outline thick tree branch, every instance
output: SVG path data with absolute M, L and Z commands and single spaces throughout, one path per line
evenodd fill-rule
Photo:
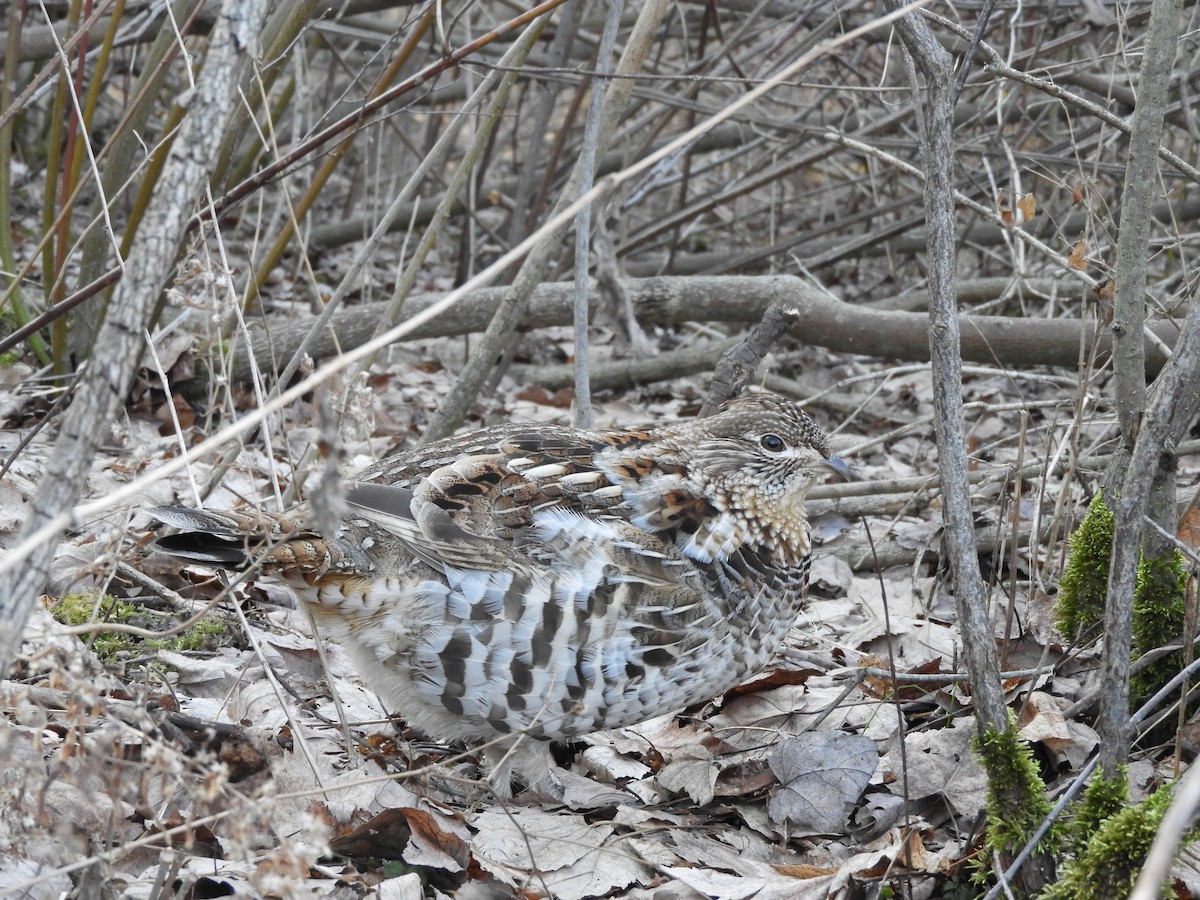
M 897 22 L 897 30 L 925 79 L 923 153 L 925 168 L 925 206 L 927 215 L 930 298 L 928 338 L 934 377 L 935 428 L 943 502 L 944 543 L 949 550 L 965 659 L 970 678 L 980 732 L 1008 730 L 1008 715 L 1000 682 L 995 643 L 987 608 L 987 592 L 977 563 L 961 387 L 961 346 L 955 290 L 956 237 L 953 174 L 953 108 L 955 91 L 951 58 L 918 15 L 911 14 Z
M 218 17 L 178 140 L 174 143 L 146 219 L 146 225 L 125 264 L 125 271 L 98 337 L 95 354 L 64 421 L 46 473 L 33 500 L 25 534 L 33 534 L 56 520 L 76 502 L 97 448 L 122 407 L 135 377 L 145 332 L 158 297 L 172 272 L 176 253 L 205 184 L 216 148 L 211 136 L 222 131 L 234 105 L 235 90 L 246 62 L 256 51 L 257 37 L 267 5 L 265 0 L 226 0 Z M 24 626 L 57 547 L 57 540 L 44 540 L 28 556 L 24 565 L 0 581 L 0 664 L 0 673 L 7 671 L 18 648 Z
M 956 238 L 955 233 L 953 110 L 956 91 L 950 57 L 916 13 L 897 22 L 897 30 L 925 81 L 922 151 L 925 170 L 925 206 L 929 232 L 928 258 L 930 293 L 929 330 L 939 474 L 943 497 L 943 546 L 948 550 L 961 638 L 980 738 L 1012 732 L 1001 682 L 995 637 L 988 605 L 988 591 L 980 572 L 968 469 L 968 457 L 962 395 L 962 363 L 955 289 Z M 990 804 L 1015 808 L 1029 804 L 1028 785 L 991 771 L 994 781 L 989 787 Z M 1037 857 L 1020 871 L 1023 891 L 1037 893 L 1050 877 L 1051 864 L 1047 858 Z
M 1142 419 L 1145 405 L 1144 354 L 1144 301 L 1150 228 L 1149 215 L 1158 173 L 1157 151 L 1162 139 L 1165 108 L 1180 26 L 1181 0 L 1155 0 L 1148 25 L 1122 199 L 1124 206 L 1117 249 L 1116 289 L 1112 327 L 1117 409 L 1124 449 L 1110 469 L 1109 484 L 1121 480 L 1119 497 L 1108 491 L 1106 499 L 1114 509 L 1116 523 L 1105 614 L 1104 683 L 1098 729 L 1101 739 L 1101 767 L 1104 778 L 1116 778 L 1127 756 L 1129 733 L 1129 660 L 1131 645 L 1134 582 L 1142 550 L 1143 518 L 1171 424 L 1169 408 L 1181 387 L 1179 377 L 1193 377 L 1195 362 L 1187 356 L 1197 320 L 1194 306 L 1172 362 L 1164 369 L 1152 421 Z M 1173 478 L 1161 479 L 1162 491 L 1173 494 Z M 1174 532 L 1174 521 L 1158 523 Z M 1124 466 L 1132 447 L 1132 459 Z
M 644 325 L 669 325 L 701 321 L 750 323 L 759 322 L 772 302 L 797 311 L 798 317 L 788 333 L 809 344 L 833 350 L 898 360 L 925 361 L 929 360 L 928 316 L 924 313 L 875 309 L 844 303 L 795 276 L 748 276 L 667 277 L 630 280 L 625 282 L 638 320 Z M 1046 365 L 1078 368 L 1080 348 L 1097 340 L 1102 361 L 1112 343 L 1106 331 L 1098 335 L 1093 320 L 1027 318 L 996 316 L 963 316 L 960 321 L 961 352 L 965 360 L 1014 367 Z M 411 331 L 404 340 L 468 334 L 484 330 L 508 289 L 488 288 L 473 291 L 447 312 Z M 306 350 L 315 358 L 323 358 L 363 345 L 375 331 L 385 304 L 367 304 L 342 310 L 333 315 L 330 329 L 318 335 Z M 570 324 L 572 320 L 572 285 L 568 283 L 540 284 L 533 293 L 520 320 L 527 328 Z M 289 321 L 272 329 L 269 341 L 258 331 L 251 347 L 260 369 L 269 372 L 273 359 L 289 357 L 307 336 L 312 320 Z M 415 296 L 407 301 L 400 321 L 417 316 L 446 296 L 440 293 Z M 244 346 L 235 350 L 230 373 L 235 380 L 246 381 L 251 375 L 249 354 Z M 1178 338 L 1179 328 L 1172 322 L 1161 322 L 1150 327 L 1159 340 L 1169 346 Z M 1157 373 L 1167 356 L 1148 339 L 1146 350 L 1147 373 Z M 602 302 L 594 287 L 590 295 L 593 310 Z

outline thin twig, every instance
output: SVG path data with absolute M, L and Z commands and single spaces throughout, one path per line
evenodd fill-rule
M 576 216 L 575 265 L 575 292 L 573 316 L 574 348 L 574 377 L 575 393 L 573 403 L 574 422 L 578 427 L 591 429 L 594 417 L 591 398 L 588 328 L 589 324 L 589 266 L 590 232 L 593 209 L 587 205 Z M 579 163 L 581 193 L 589 193 L 593 186 L 598 155 L 604 93 L 600 89 L 602 82 L 594 84 L 585 127 Z M 609 72 L 624 2 L 610 2 L 603 32 L 597 52 L 596 73 L 601 78 Z

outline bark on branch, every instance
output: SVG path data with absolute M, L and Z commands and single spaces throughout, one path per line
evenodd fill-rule
M 174 261 L 192 213 L 207 181 L 216 149 L 210 136 L 221 133 L 235 105 L 235 90 L 242 73 L 257 51 L 257 38 L 267 6 L 265 0 L 225 0 L 213 30 L 189 108 L 146 213 L 145 224 L 125 262 L 125 274 L 110 305 L 93 356 L 65 417 L 44 477 L 32 501 L 32 511 L 25 528 L 25 539 L 38 534 L 41 539 L 22 566 L 0 581 L 0 675 L 7 671 L 19 646 L 25 623 L 44 582 L 61 534 L 70 523 L 69 512 L 77 500 L 94 453 L 123 406 L 135 375 L 155 301 L 174 268 Z
M 627 285 L 639 321 L 644 325 L 670 325 L 700 321 L 757 323 L 771 304 L 796 309 L 798 317 L 788 333 L 808 344 L 838 351 L 906 361 L 929 360 L 928 317 L 925 313 L 871 309 L 841 302 L 793 275 L 664 277 L 630 280 Z M 1098 339 L 1100 360 L 1107 357 L 1112 339 L 1104 328 L 1098 336 L 1094 320 L 963 316 L 960 321 L 962 356 L 967 360 L 1017 368 L 1040 365 L 1077 368 L 1081 348 Z M 446 314 L 409 332 L 407 340 L 467 334 L 484 330 L 508 289 L 501 286 L 473 292 Z M 371 337 L 379 321 L 382 304 L 367 304 L 335 313 L 328 333 L 317 338 L 308 350 L 316 359 L 359 346 Z M 523 329 L 571 324 L 573 286 L 569 283 L 541 284 L 532 295 L 522 317 Z M 272 359 L 288 358 L 307 333 L 309 322 L 289 321 L 272 330 L 269 339 L 260 331 L 253 340 L 252 349 L 261 371 L 272 371 Z M 243 345 L 235 350 L 230 373 L 235 380 L 246 381 L 252 372 L 248 350 Z M 445 294 L 426 294 L 408 299 L 403 318 L 412 317 L 439 301 Z M 1146 374 L 1156 374 L 1167 360 L 1159 347 L 1146 341 Z M 1176 341 L 1180 329 L 1170 320 L 1152 324 L 1151 329 L 1167 347 Z M 594 310 L 601 301 L 594 288 L 590 299 Z
M 1158 0 L 1153 4 L 1145 41 L 1122 200 L 1124 210 L 1117 249 L 1116 287 L 1113 319 L 1115 388 L 1123 451 L 1109 470 L 1105 498 L 1114 510 L 1116 521 L 1105 616 L 1104 691 L 1097 727 L 1101 738 L 1100 761 L 1104 778 L 1120 778 L 1119 769 L 1126 761 L 1131 730 L 1129 720 L 1129 668 L 1132 637 L 1133 590 L 1137 566 L 1143 550 L 1151 558 L 1171 551 L 1159 540 L 1143 541 L 1143 519 L 1149 502 L 1157 522 L 1173 535 L 1176 517 L 1169 499 L 1174 493 L 1174 460 L 1163 457 L 1164 446 L 1171 429 L 1170 415 L 1196 369 L 1198 342 L 1195 307 L 1177 347 L 1174 361 L 1164 370 L 1153 412 L 1143 420 L 1146 392 L 1143 371 L 1145 304 L 1150 231 L 1149 211 L 1158 181 L 1158 149 L 1162 140 L 1168 90 L 1174 69 L 1181 16 L 1182 0 Z M 1119 482 L 1120 494 L 1110 489 Z

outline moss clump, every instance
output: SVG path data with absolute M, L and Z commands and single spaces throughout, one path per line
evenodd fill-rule
M 113 660 L 120 653 L 132 650 L 139 646 L 149 650 L 193 651 L 213 649 L 226 633 L 226 626 L 217 618 L 205 618 L 180 634 L 142 640 L 132 635 L 99 629 L 90 638 L 90 645 L 94 653 L 103 661 Z M 137 622 L 140 612 L 136 606 L 108 595 L 101 597 L 94 594 L 67 594 L 50 606 L 50 614 L 62 624 L 77 626 L 108 622 L 124 624 L 145 624 Z
M 1127 897 L 1133 887 L 1171 799 L 1170 787 L 1164 786 L 1140 804 L 1119 810 L 1104 820 L 1075 858 L 1062 869 L 1059 880 L 1041 895 L 1042 900 L 1092 900 L 1096 898 Z
M 1072 846 L 1083 848 L 1105 820 L 1126 808 L 1128 801 L 1128 786 L 1125 766 L 1121 766 L 1116 777 L 1112 779 L 1096 777 L 1088 785 L 1081 800 L 1076 805 L 1072 821 L 1069 827 L 1069 838 Z
M 208 650 L 213 650 L 227 631 L 226 626 L 219 620 L 211 618 L 199 621 L 189 629 L 174 637 L 162 639 L 148 639 L 144 641 L 144 646 L 150 649 L 164 649 L 178 652 Z
M 1073 638 L 1093 630 L 1103 623 L 1115 522 L 1113 514 L 1098 493 L 1091 502 L 1087 515 L 1071 537 L 1067 564 L 1061 580 L 1057 608 L 1057 626 L 1064 635 Z M 1154 559 L 1141 558 L 1138 566 L 1133 605 L 1133 648 L 1135 658 L 1177 639 L 1182 632 L 1186 603 L 1187 565 L 1180 551 L 1172 551 Z M 1146 698 L 1177 673 L 1184 663 L 1180 652 L 1164 658 L 1133 676 L 1131 686 L 1135 698 Z
M 1183 631 L 1186 606 L 1187 568 L 1182 552 L 1174 550 L 1153 559 L 1143 557 L 1139 565 L 1136 582 L 1132 628 L 1132 633 L 1135 658 L 1157 648 L 1178 640 Z M 1142 700 L 1146 699 L 1174 676 L 1186 664 L 1181 650 L 1145 667 L 1131 677 L 1132 695 Z
M 1070 539 L 1068 561 L 1060 582 L 1057 604 L 1057 626 L 1062 633 L 1072 639 L 1099 626 L 1103 621 L 1112 544 L 1115 527 L 1114 517 L 1098 492 L 1091 502 L 1087 514 Z
M 76 594 L 67 594 L 50 606 L 49 610 L 53 618 L 62 624 L 74 626 L 104 622 L 127 624 L 136 615 L 136 608 L 131 604 L 118 600 L 110 595 L 99 596 L 95 594 L 80 593 Z M 99 630 L 91 637 L 91 648 L 101 660 L 110 659 L 130 646 L 131 640 L 130 636 L 116 632 Z
M 1010 712 L 1010 727 L 1003 730 L 989 730 L 976 740 L 975 747 L 989 776 L 987 809 L 988 813 L 987 858 L 990 864 L 993 850 L 1006 860 L 1013 858 L 1024 846 L 1046 818 L 1051 808 L 1038 768 L 1029 745 L 1019 737 L 1014 718 Z M 1057 843 L 1057 831 L 1052 828 L 1039 845 L 1038 852 L 1052 852 Z

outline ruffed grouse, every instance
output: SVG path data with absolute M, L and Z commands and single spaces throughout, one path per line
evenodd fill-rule
M 797 616 L 806 587 L 811 543 L 803 504 L 807 490 L 825 472 L 847 473 L 812 419 L 793 403 L 766 393 L 751 393 L 728 402 L 710 417 L 656 427 L 600 432 L 538 424 L 507 424 L 438 442 L 382 460 L 357 476 L 347 496 L 351 511 L 343 523 L 306 523 L 275 514 L 158 508 L 156 517 L 186 531 L 158 539 L 156 548 L 178 557 L 239 570 L 253 566 L 291 586 L 308 607 L 322 633 L 345 645 L 365 680 L 411 725 L 434 739 L 492 741 L 491 759 L 500 759 L 521 740 L 492 778 L 502 793 L 514 771 L 535 787 L 551 787 L 548 742 L 634 724 L 718 696 L 769 664 Z

